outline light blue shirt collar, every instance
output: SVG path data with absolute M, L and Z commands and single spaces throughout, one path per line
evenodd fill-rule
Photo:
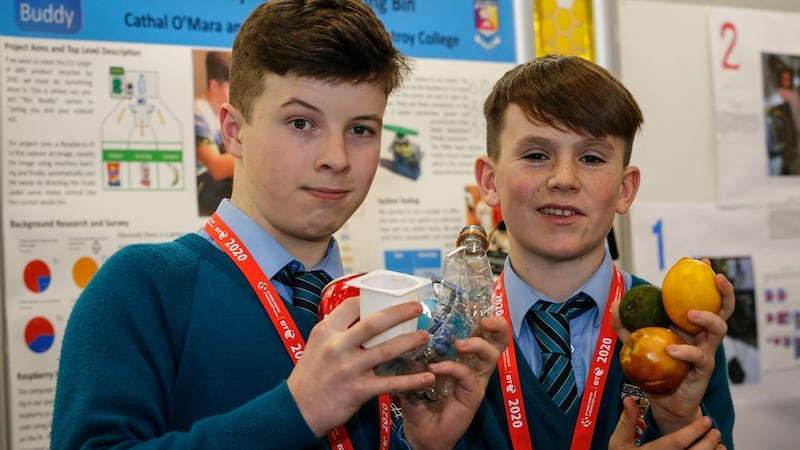
M 344 276 L 344 270 L 337 241 L 332 237 L 327 250 L 326 256 L 315 267 L 306 268 L 288 252 L 267 232 L 259 225 L 235 206 L 227 199 L 223 199 L 216 211 L 218 215 L 239 238 L 249 251 L 263 272 L 271 278 L 286 265 L 292 263 L 295 270 L 323 270 L 334 279 Z M 280 294 L 283 298 L 291 298 L 290 291 L 281 286 L 277 286 Z M 197 233 L 213 243 L 212 239 L 201 226 Z
M 540 299 L 556 303 L 557 301 L 537 291 L 525 283 L 514 271 L 509 258 L 505 260 L 504 271 L 504 278 L 506 295 L 509 300 L 509 312 L 515 337 L 519 337 L 520 331 L 523 325 L 526 314 L 535 303 Z M 608 295 L 611 284 L 613 272 L 613 262 L 607 250 L 606 254 L 600 266 L 587 283 L 573 292 L 569 297 L 582 292 L 586 293 L 595 301 L 598 311 L 605 311 L 608 301 Z M 599 326 L 603 315 L 595 314 L 593 326 Z M 630 275 L 624 274 L 627 278 L 626 286 L 630 284 Z

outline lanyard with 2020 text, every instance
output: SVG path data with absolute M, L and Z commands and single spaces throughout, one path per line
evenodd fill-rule
M 621 272 L 614 264 L 614 273 L 608 297 L 607 307 L 604 313 L 597 345 L 586 382 L 570 450 L 580 450 L 589 449 L 596 424 L 597 411 L 604 391 L 617 337 L 611 323 L 611 305 L 624 294 L 624 280 Z M 512 339 L 498 361 L 498 368 L 509 432 L 514 450 L 532 450 L 533 448 L 521 387 L 515 346 Z M 502 272 L 495 287 L 495 315 L 502 316 L 511 324 L 504 284 L 504 276 Z
M 214 212 L 205 225 L 205 230 L 219 247 L 227 254 L 245 276 L 252 288 L 257 294 L 262 305 L 276 330 L 286 330 L 278 333 L 292 361 L 296 364 L 304 352 L 305 342 L 294 321 L 268 278 L 260 268 L 243 243 L 219 216 Z M 379 400 L 381 420 L 380 449 L 388 449 L 390 424 L 390 407 L 388 395 L 382 395 Z M 328 432 L 326 436 L 332 449 L 339 450 L 354 450 L 344 425 L 342 425 Z

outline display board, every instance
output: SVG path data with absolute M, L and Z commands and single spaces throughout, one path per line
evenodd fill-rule
M 737 292 L 737 316 L 731 319 L 725 345 L 729 360 L 736 358 L 738 363 L 729 371 L 737 417 L 734 440 L 737 448 L 793 448 L 797 445 L 790 426 L 800 418 L 800 392 L 784 383 L 800 375 L 800 325 L 800 275 L 793 257 L 800 249 L 800 226 L 796 193 L 790 185 L 798 180 L 786 174 L 770 179 L 764 116 L 764 62 L 769 54 L 794 55 L 797 41 L 780 32 L 800 28 L 800 15 L 761 11 L 762 2 L 751 2 L 750 9 L 704 5 L 688 2 L 616 1 L 619 51 L 619 75 L 641 104 L 646 123 L 635 145 L 632 163 L 642 168 L 642 187 L 629 216 L 630 269 L 658 284 L 667 270 L 681 256 L 707 257 L 734 282 Z M 800 5 L 786 3 L 786 10 L 799 9 Z
M 120 247 L 131 243 L 164 241 L 199 228 L 206 219 L 199 202 L 201 169 L 195 146 L 195 98 L 208 88 L 204 62 L 209 52 L 226 54 L 241 23 L 260 0 L 168 2 L 154 0 L 87 2 L 75 0 L 15 0 L 0 4 L 0 142 L 3 302 L 5 402 L 8 406 L 2 442 L 14 450 L 47 448 L 61 338 L 72 306 L 97 269 Z M 484 129 L 481 104 L 496 79 L 516 62 L 520 53 L 514 15 L 523 2 L 515 0 L 441 0 L 436 2 L 365 0 L 385 23 L 399 49 L 414 59 L 414 73 L 390 100 L 384 119 L 382 160 L 371 193 L 355 216 L 337 235 L 348 272 L 390 268 L 420 275 L 438 271 L 442 254 L 453 247 L 459 230 L 474 214 L 466 195 L 473 183 L 472 162 L 484 149 Z

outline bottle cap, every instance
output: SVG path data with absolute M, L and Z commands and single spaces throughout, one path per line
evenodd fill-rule
M 466 225 L 461 231 L 456 241 L 456 247 L 461 246 L 465 239 L 469 237 L 475 238 L 479 240 L 482 247 L 485 251 L 487 249 L 489 243 L 487 234 L 481 226 L 477 225 Z

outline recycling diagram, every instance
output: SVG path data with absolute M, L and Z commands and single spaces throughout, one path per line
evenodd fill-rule
M 141 71 L 127 70 L 123 67 L 109 67 L 110 98 L 118 101 L 102 123 L 102 146 L 103 186 L 105 190 L 137 190 L 146 191 L 183 190 L 185 185 L 182 134 L 181 125 L 174 115 L 159 97 L 158 73 L 151 71 Z

